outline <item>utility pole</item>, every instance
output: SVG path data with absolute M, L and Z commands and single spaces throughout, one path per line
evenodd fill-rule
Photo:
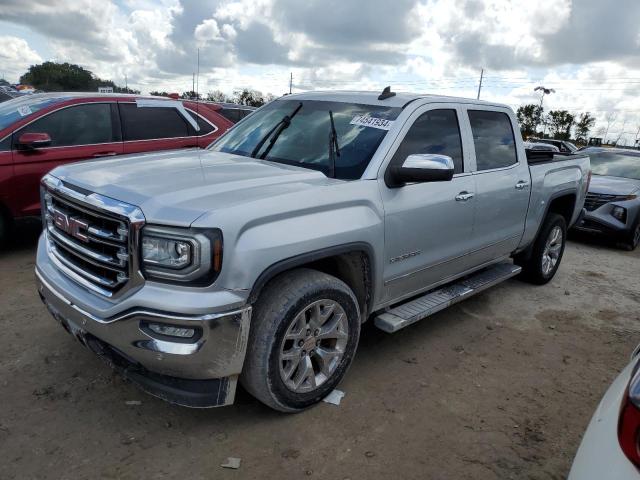
M 289 94 L 292 94 L 292 86 L 293 78 L 293 74 L 291 71 L 290 76 L 290 81 L 289 90 Z
M 479 100 L 480 99 L 480 95 L 482 86 L 483 78 L 483 73 L 484 71 L 485 70 L 481 69 L 481 73 L 479 83 L 477 95 L 477 99 Z
M 127 74 L 125 74 L 125 90 L 128 94 L 128 83 Z
M 192 75 L 192 91 L 191 91 L 192 93 L 195 92 L 195 71 Z

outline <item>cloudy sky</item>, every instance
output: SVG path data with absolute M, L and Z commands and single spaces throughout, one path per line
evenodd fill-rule
M 640 0 L 407 0 L 85 0 L 0 0 L 0 75 L 14 82 L 32 64 L 47 60 L 66 61 L 84 66 L 98 75 L 124 85 L 126 75 L 129 86 L 145 92 L 152 90 L 189 91 L 200 48 L 200 93 L 218 89 L 230 93 L 234 88 L 249 87 L 279 95 L 289 90 L 289 73 L 293 73 L 293 91 L 320 89 L 379 89 L 390 84 L 396 90 L 475 97 L 481 68 L 486 69 L 482 97 L 516 106 L 540 100 L 532 89 L 540 84 L 557 91 L 545 99 L 546 109 L 567 109 L 574 113 L 590 111 L 598 120 L 592 135 L 609 129 L 608 138 L 620 137 L 632 145 L 640 128 Z

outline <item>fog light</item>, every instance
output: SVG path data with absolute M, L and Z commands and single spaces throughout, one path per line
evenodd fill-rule
M 152 331 L 158 334 L 182 338 L 192 338 L 195 334 L 195 330 L 190 328 L 180 327 L 162 324 L 153 323 L 149 323 L 148 328 Z
M 625 207 L 615 206 L 612 211 L 611 215 L 615 218 L 619 220 L 620 222 L 625 223 L 626 221 L 626 211 Z

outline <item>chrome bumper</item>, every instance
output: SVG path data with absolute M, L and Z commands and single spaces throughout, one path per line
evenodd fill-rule
M 72 335 L 147 392 L 173 403 L 194 407 L 204 407 L 228 405 L 234 402 L 237 379 L 242 370 L 247 344 L 251 311 L 250 306 L 223 313 L 200 315 L 185 315 L 140 309 L 133 309 L 111 318 L 100 318 L 82 309 L 53 287 L 36 267 L 36 278 L 40 296 L 51 313 Z M 147 322 L 161 323 L 197 329 L 194 339 L 163 338 L 142 327 Z

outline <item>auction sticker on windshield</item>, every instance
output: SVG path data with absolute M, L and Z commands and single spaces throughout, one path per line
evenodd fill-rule
M 18 107 L 17 112 L 22 116 L 27 116 L 31 114 L 32 112 L 31 108 L 27 105 L 22 106 Z
M 393 121 L 385 119 L 374 117 L 367 115 L 358 115 L 353 118 L 349 124 L 354 125 L 369 127 L 384 130 L 389 130 L 393 124 Z

